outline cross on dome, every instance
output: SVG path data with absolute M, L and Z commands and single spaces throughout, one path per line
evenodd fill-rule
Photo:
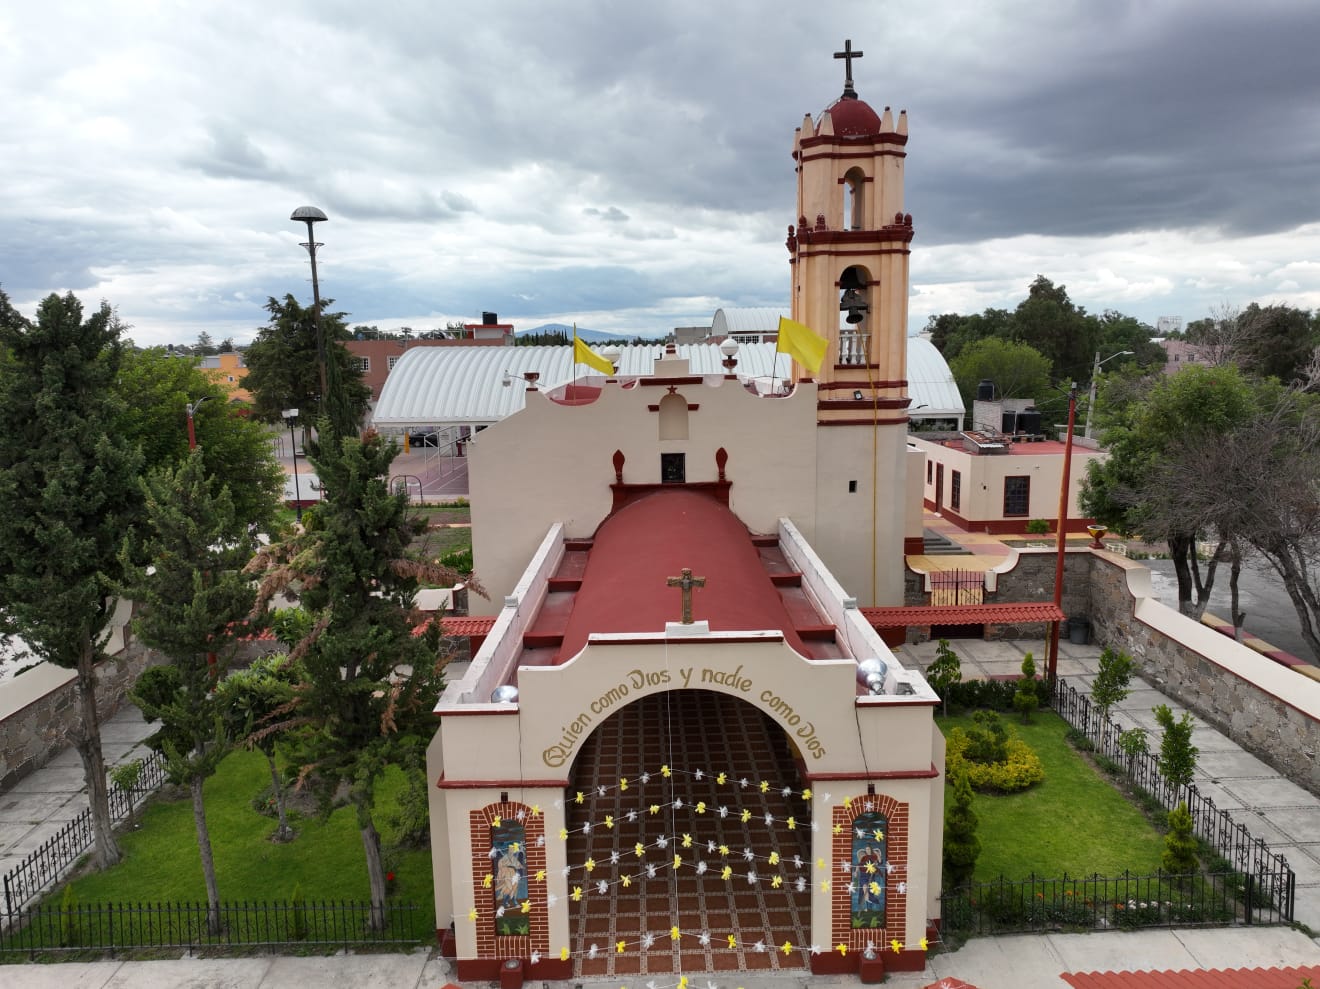
M 703 587 L 706 582 L 705 577 L 693 577 L 691 568 L 682 568 L 680 577 L 667 577 L 667 586 L 680 588 L 682 595 L 682 624 L 693 625 L 692 610 L 692 589 L 698 587 Z
M 852 52 L 850 39 L 845 39 L 844 51 L 833 53 L 833 59 L 844 59 L 846 67 L 845 80 L 845 86 L 841 99 L 857 99 L 857 94 L 854 86 L 851 63 L 853 59 L 863 57 L 864 52 L 860 51 Z

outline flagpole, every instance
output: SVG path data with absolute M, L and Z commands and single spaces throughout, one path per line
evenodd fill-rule
M 777 389 L 777 367 L 780 342 L 780 336 L 783 330 L 783 319 L 781 317 L 777 332 L 776 347 L 772 357 L 772 375 L 771 394 L 774 394 Z

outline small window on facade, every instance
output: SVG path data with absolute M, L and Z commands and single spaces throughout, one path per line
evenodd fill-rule
M 1007 476 L 1004 482 L 1003 516 L 1008 517 L 1026 517 L 1029 513 L 1030 476 Z
M 400 358 L 397 356 L 390 356 L 387 360 L 387 370 L 392 371 Z
M 357 370 L 363 373 L 366 373 L 370 371 L 370 358 L 365 356 L 354 357 L 354 363 Z
M 954 469 L 951 473 L 950 504 L 950 508 L 956 511 L 960 510 L 961 472 Z
M 927 459 L 926 466 L 926 483 L 928 484 L 932 483 L 933 471 L 933 465 L 931 461 Z
M 680 484 L 686 482 L 685 465 L 685 453 L 661 453 L 661 482 L 668 484 Z

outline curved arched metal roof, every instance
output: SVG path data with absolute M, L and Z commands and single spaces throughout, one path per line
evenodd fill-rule
M 526 373 L 537 373 L 539 388 L 552 389 L 573 381 L 598 376 L 598 372 L 572 362 L 572 347 L 559 346 L 500 347 L 456 347 L 412 348 L 403 354 L 389 374 L 373 413 L 373 424 L 382 429 L 429 425 L 482 425 L 496 422 L 525 407 Z M 956 386 L 941 354 L 927 341 L 909 338 L 909 376 L 913 418 L 961 417 L 965 412 Z M 745 343 L 737 353 L 739 377 L 788 379 L 792 374 L 789 356 L 777 353 L 772 343 Z M 654 360 L 664 352 L 664 344 L 619 346 L 618 376 L 639 377 L 654 374 Z M 678 345 L 677 356 L 688 360 L 692 375 L 722 375 L 724 357 L 716 344 Z
M 789 314 L 776 308 L 729 307 L 717 309 L 713 317 L 711 332 L 712 337 L 721 338 L 737 334 L 777 334 L 780 317 Z

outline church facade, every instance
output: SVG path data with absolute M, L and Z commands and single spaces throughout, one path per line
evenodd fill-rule
M 525 409 L 486 429 L 470 449 L 474 554 L 495 623 L 466 672 L 449 684 L 437 708 L 439 727 L 428 751 L 437 924 L 461 978 L 552 979 L 598 975 L 675 984 L 684 973 L 791 969 L 846 973 L 879 955 L 890 968 L 921 968 L 932 923 L 938 920 L 943 809 L 943 740 L 932 719 L 938 700 L 918 671 L 904 669 L 861 613 L 863 607 L 901 603 L 904 540 L 920 536 L 920 457 L 906 445 L 905 322 L 911 218 L 901 212 L 906 117 L 876 114 L 853 90 L 849 45 L 844 95 L 797 132 L 798 215 L 789 235 L 794 317 L 830 341 L 820 372 L 767 395 L 739 375 L 735 357 L 719 375 L 696 375 L 675 353 L 661 356 L 647 376 L 595 377 L 547 393 L 530 382 Z

